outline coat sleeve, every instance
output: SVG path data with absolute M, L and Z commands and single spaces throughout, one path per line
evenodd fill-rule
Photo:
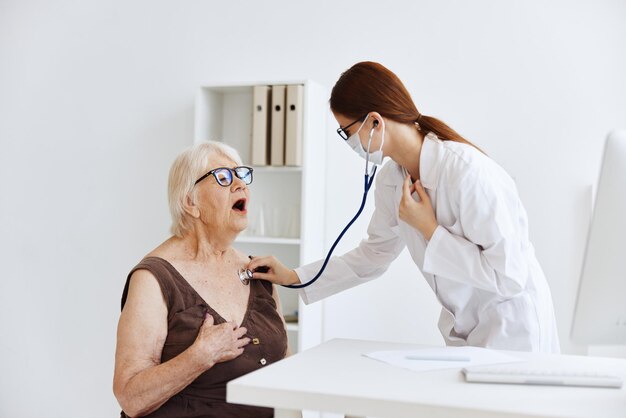
M 525 288 L 529 269 L 527 251 L 531 251 L 527 236 L 526 214 L 517 194 L 516 188 L 511 178 L 505 173 L 499 176 L 489 175 L 485 173 L 472 173 L 462 181 L 457 192 L 459 217 L 458 216 L 463 236 L 453 234 L 442 226 L 438 226 L 427 246 L 424 263 L 424 272 L 466 284 L 507 297 L 511 297 L 519 293 Z
M 395 205 L 393 201 L 395 188 L 377 181 L 375 192 L 375 209 L 368 227 L 368 237 L 360 242 L 358 247 L 341 256 L 335 256 L 330 259 L 322 276 L 313 284 L 300 290 L 300 295 L 306 304 L 312 303 L 327 297 L 377 278 L 385 272 L 392 261 L 396 259 L 406 244 L 397 234 L 393 227 L 397 225 L 398 214 L 394 212 Z M 313 263 L 295 269 L 302 283 L 307 282 L 315 276 L 323 264 L 323 259 Z

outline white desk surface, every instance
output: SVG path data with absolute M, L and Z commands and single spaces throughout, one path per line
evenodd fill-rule
M 232 381 L 227 384 L 227 402 L 277 408 L 277 414 L 285 410 L 317 410 L 357 416 L 392 417 L 501 418 L 542 417 L 577 418 L 581 417 L 626 418 L 626 385 L 618 389 L 466 383 L 460 369 L 451 369 L 418 373 L 396 367 L 362 356 L 363 353 L 380 350 L 396 350 L 425 348 L 417 345 L 357 340 L 335 339 Z M 534 366 L 550 368 L 571 368 L 609 372 L 621 376 L 626 383 L 626 359 L 507 352 L 513 355 L 525 358 Z

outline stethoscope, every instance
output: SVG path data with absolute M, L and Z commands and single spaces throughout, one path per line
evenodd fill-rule
M 345 227 L 336 239 L 329 251 L 320 270 L 312 279 L 305 283 L 290 285 L 283 285 L 284 287 L 298 289 L 306 287 L 314 283 L 323 273 L 330 259 L 335 248 L 344 235 L 361 214 L 365 206 L 368 194 L 373 182 L 377 167 L 375 164 L 368 174 L 369 156 L 369 151 L 368 149 L 364 178 L 364 189 L 362 201 L 360 207 L 355 215 Z
M 312 279 L 305 283 L 286 285 L 281 285 L 293 289 L 300 289 L 312 285 L 322 274 L 326 268 L 328 261 L 333 254 L 337 245 L 343 236 L 357 219 L 359 218 L 367 200 L 367 196 L 374 181 L 377 166 L 375 165 L 369 173 L 367 171 L 367 166 L 369 163 L 369 151 L 367 154 L 367 161 L 365 167 L 365 179 L 363 187 L 363 198 L 361 201 L 361 206 L 354 216 L 339 235 L 328 252 L 320 270 Z M 252 279 L 252 270 L 244 268 L 237 270 L 237 274 L 244 285 L 250 284 L 250 279 Z M 258 268 L 254 271 L 261 273 L 266 273 L 269 269 L 264 266 Z
M 316 275 L 312 279 L 305 283 L 290 285 L 281 285 L 288 288 L 300 289 L 311 285 L 322 275 L 330 259 L 335 248 L 347 231 L 358 218 L 361 214 L 365 206 L 368 194 L 373 182 L 377 168 L 378 167 L 374 164 L 371 170 L 368 172 L 370 152 L 370 147 L 375 127 L 379 124 L 374 120 L 374 126 L 371 130 L 369 135 L 364 177 L 364 190 L 361 205 L 354 217 L 349 222 L 338 236 L 331 247 L 326 257 L 322 266 Z M 245 269 L 243 268 L 238 270 L 238 277 L 244 285 L 248 285 L 253 273 L 250 269 Z M 260 267 L 255 270 L 261 272 L 268 272 L 268 267 Z
M 240 268 L 237 272 L 239 278 L 243 285 L 249 285 L 249 283 L 253 276 L 253 271 L 249 269 L 245 268 Z M 269 271 L 269 268 L 265 266 L 261 266 L 257 268 L 256 267 L 255 272 L 266 273 Z M 250 256 L 248 257 L 251 259 L 254 257 Z

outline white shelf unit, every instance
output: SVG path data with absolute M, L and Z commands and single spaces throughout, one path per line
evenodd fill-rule
M 247 235 L 242 235 L 237 239 L 237 243 L 263 244 L 273 244 L 296 245 L 300 245 L 301 241 L 299 238 L 270 237 L 265 236 Z
M 298 84 L 304 86 L 302 164 L 298 167 L 284 167 L 254 166 L 254 181 L 250 187 L 249 226 L 236 240 L 235 247 L 249 255 L 274 255 L 291 269 L 324 257 L 324 245 L 325 199 L 325 159 L 327 92 L 320 84 L 306 80 L 230 84 L 210 84 L 201 87 L 197 95 L 195 113 L 195 143 L 210 140 L 223 141 L 238 150 L 245 164 L 250 164 L 252 128 L 253 90 L 254 85 L 287 85 Z M 280 296 L 284 316 L 297 314 L 297 323 L 289 322 L 287 328 L 292 352 L 297 352 L 322 343 L 322 304 L 304 305 L 297 290 L 277 286 Z

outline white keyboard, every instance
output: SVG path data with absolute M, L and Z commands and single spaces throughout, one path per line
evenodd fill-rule
M 618 376 L 588 371 L 575 370 L 539 369 L 529 369 L 511 366 L 510 365 L 504 366 L 479 366 L 462 369 L 467 382 L 520 384 L 535 385 L 574 386 L 618 388 L 622 387 L 622 379 Z

